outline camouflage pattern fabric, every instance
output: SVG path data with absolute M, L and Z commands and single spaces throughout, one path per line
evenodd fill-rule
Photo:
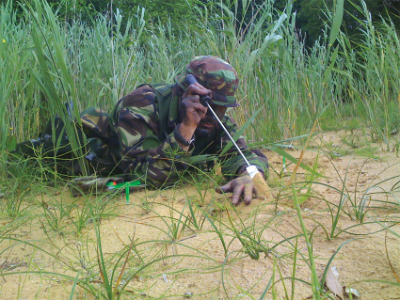
M 99 138 L 103 140 L 109 144 L 118 144 L 118 142 L 115 138 L 115 134 L 109 125 L 109 115 L 105 112 L 98 108 L 90 107 L 81 113 L 81 119 L 83 126 L 83 130 L 87 138 Z M 89 115 L 91 117 L 85 117 Z
M 234 147 L 223 156 L 218 155 L 230 140 L 222 128 L 218 128 L 206 138 L 196 139 L 190 151 L 186 152 L 181 149 L 174 136 L 174 128 L 181 122 L 179 110 L 181 98 L 185 88 L 182 77 L 177 77 L 177 84 L 163 85 L 158 84 L 141 86 L 121 99 L 109 116 L 98 110 L 91 108 L 82 113 L 82 119 L 84 131 L 89 137 L 97 139 L 110 147 L 109 153 L 113 153 L 109 157 L 114 163 L 114 170 L 118 170 L 134 179 L 139 178 L 146 178 L 147 182 L 159 186 L 164 184 L 173 183 L 193 165 L 202 169 L 209 168 L 212 163 L 206 162 L 202 159 L 198 162 L 194 162 L 196 156 L 204 155 L 217 157 L 222 166 L 223 173 L 229 174 L 233 177 L 245 169 L 246 163 Z M 207 87 L 207 82 L 213 81 L 226 80 L 226 85 L 208 84 L 213 87 L 213 92 L 221 93 L 220 102 L 226 106 L 236 106 L 233 94 L 237 87 L 238 80 L 233 68 L 223 61 L 216 66 L 215 58 L 211 57 L 213 64 L 208 63 L 204 64 L 205 57 L 201 57 L 199 61 L 213 72 L 219 75 L 213 79 L 209 76 L 206 82 L 202 82 L 201 76 L 208 72 L 198 70 L 199 82 Z M 243 138 L 239 138 L 237 143 L 250 163 L 256 165 L 266 176 L 268 171 L 268 160 L 261 152 L 256 153 L 248 149 Z M 233 119 L 225 115 L 222 122 L 233 137 L 238 127 Z M 193 72 L 197 71 L 194 67 Z
M 167 183 L 175 182 L 190 165 L 188 158 L 198 155 L 218 155 L 225 146 L 230 141 L 225 132 L 220 128 L 206 139 L 197 139 L 192 150 L 188 152 L 183 151 L 179 146 L 174 137 L 173 131 L 176 125 L 180 123 L 179 114 L 179 100 L 178 93 L 180 89 L 178 85 L 156 86 L 145 85 L 140 87 L 120 100 L 112 115 L 112 124 L 119 142 L 119 148 L 114 148 L 115 164 L 124 174 L 131 174 L 133 178 L 146 177 L 148 181 L 157 186 Z M 239 171 L 243 171 L 246 164 L 236 149 L 232 149 L 218 160 L 222 163 L 222 171 L 226 174 L 236 175 Z M 265 175 L 268 170 L 268 162 L 265 156 L 249 151 L 243 138 L 239 138 L 237 143 L 251 164 L 257 165 Z M 225 115 L 222 122 L 233 136 L 238 128 L 233 119 Z M 160 106 L 170 108 L 165 116 L 160 110 Z M 208 168 L 209 164 L 200 163 L 196 165 L 202 169 Z M 162 98 L 162 93 L 168 96 Z M 91 118 L 88 114 L 84 118 Z
M 237 73 L 232 66 L 220 58 L 212 56 L 197 56 L 186 66 L 186 72 L 195 76 L 199 83 L 208 89 L 212 90 L 212 94 L 211 97 L 213 104 L 228 107 L 236 107 L 239 105 L 234 96 L 236 90 L 239 82 Z
M 82 129 L 87 139 L 86 149 L 88 149 L 88 153 L 85 158 L 90 161 L 91 172 L 101 176 L 108 176 L 111 174 L 119 174 L 123 171 L 117 168 L 115 153 L 119 147 L 119 142 L 116 135 L 113 130 L 113 128 L 110 123 L 110 119 L 108 114 L 100 109 L 94 107 L 90 107 L 81 113 Z

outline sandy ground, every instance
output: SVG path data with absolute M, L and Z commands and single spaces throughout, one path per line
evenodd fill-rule
M 266 152 L 271 164 L 270 184 L 277 199 L 261 200 L 257 199 L 249 206 L 240 205 L 235 208 L 229 204 L 229 195 L 216 194 L 207 178 L 200 179 L 197 186 L 186 185 L 179 188 L 162 191 L 141 191 L 130 194 L 130 205 L 126 204 L 124 194 L 110 200 L 108 196 L 72 198 L 66 188 L 57 196 L 50 190 L 48 194 L 36 196 L 31 203 L 47 203 L 45 208 L 33 206 L 29 213 L 30 217 L 23 225 L 15 226 L 5 216 L 1 221 L 2 239 L 0 245 L 1 299 L 104 299 L 83 288 L 83 282 L 99 290 L 105 279 L 100 275 L 99 266 L 115 283 L 129 253 L 120 284 L 126 284 L 124 299 L 259 299 L 271 281 L 276 283 L 269 288 L 266 299 L 312 299 L 310 261 L 299 218 L 294 205 L 293 193 L 289 175 L 295 165 L 287 163 L 285 173 L 281 156 L 272 152 Z M 342 143 L 345 132 L 321 134 L 310 146 L 302 161 L 309 166 L 318 165 L 317 171 L 324 177 L 311 177 L 300 168 L 295 187 L 298 201 L 302 201 L 301 214 L 312 240 L 314 262 L 317 275 L 321 278 L 330 259 L 334 256 L 331 266 L 338 270 L 340 285 L 354 287 L 360 294 L 360 299 L 400 299 L 400 287 L 387 282 L 397 283 L 396 276 L 400 276 L 400 236 L 398 224 L 400 212 L 396 197 L 400 197 L 399 187 L 390 193 L 400 180 L 400 160 L 393 151 L 383 152 L 378 146 L 371 159 L 355 154 L 356 150 Z M 96 227 L 87 209 L 89 201 L 95 214 L 100 216 L 100 226 Z M 344 207 L 338 218 L 336 229 L 332 230 L 340 203 Z M 80 217 L 85 227 L 81 230 L 74 225 Z M 294 157 L 300 157 L 300 150 L 287 150 Z M 190 203 L 193 210 L 196 220 L 190 217 Z M 99 262 L 99 253 L 103 253 L 104 265 Z M 249 236 L 260 242 L 252 245 Z M 49 210 L 48 219 L 44 217 L 44 210 Z M 101 235 L 101 250 L 97 245 Z M 391 232 L 382 230 L 389 225 Z M 74 207 L 67 215 L 67 207 Z M 340 151 L 345 151 L 347 155 L 341 156 Z M 73 288 L 74 296 L 69 298 Z

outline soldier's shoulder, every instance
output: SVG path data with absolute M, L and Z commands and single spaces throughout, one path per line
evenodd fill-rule
M 134 95 L 146 93 L 150 93 L 149 92 L 154 94 L 154 90 L 152 86 L 149 84 L 145 84 L 138 86 L 138 87 L 126 95 L 125 97 L 128 97 Z
M 150 85 L 146 84 L 140 86 L 131 92 L 126 95 L 122 100 L 122 107 L 130 107 L 134 106 L 141 107 L 149 105 L 153 105 L 155 102 L 156 95 L 154 90 Z

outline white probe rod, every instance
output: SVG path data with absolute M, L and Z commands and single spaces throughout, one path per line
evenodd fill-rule
M 227 130 L 218 117 L 214 111 L 211 107 L 207 101 L 206 103 L 207 105 L 210 110 L 221 126 L 232 142 L 247 164 L 249 166 L 251 166 L 249 162 L 240 149 L 232 137 Z

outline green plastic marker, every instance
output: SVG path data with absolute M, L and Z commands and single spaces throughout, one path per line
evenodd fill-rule
M 130 204 L 130 200 L 129 197 L 130 191 L 129 186 L 126 186 L 125 191 L 126 189 L 126 204 Z
M 141 184 L 140 181 L 136 180 L 137 181 L 125 182 L 117 184 L 115 181 L 108 182 L 106 185 L 107 186 L 109 190 L 111 190 L 129 187 L 139 186 Z
M 285 157 L 283 157 L 283 171 L 286 172 L 287 172 L 286 167 Z
M 129 200 L 130 192 L 130 187 L 140 186 L 141 182 L 137 180 L 135 181 L 119 183 L 118 185 L 115 181 L 108 182 L 106 185 L 110 191 L 111 190 L 120 189 L 125 188 L 126 198 L 126 204 L 130 204 L 130 198 Z

